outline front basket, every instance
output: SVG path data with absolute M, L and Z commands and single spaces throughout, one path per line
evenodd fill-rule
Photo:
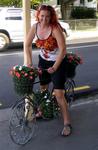
M 13 79 L 14 83 L 14 88 L 16 93 L 20 95 L 28 94 L 32 93 L 33 84 L 34 80 L 30 80 L 23 82 L 25 81 L 17 80 L 17 81 Z

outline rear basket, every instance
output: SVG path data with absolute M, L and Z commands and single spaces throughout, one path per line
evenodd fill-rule
M 76 68 L 77 66 L 72 64 L 72 63 L 67 62 L 66 69 L 66 73 L 68 78 L 74 78 L 76 73 Z

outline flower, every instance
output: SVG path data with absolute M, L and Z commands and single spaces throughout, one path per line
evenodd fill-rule
M 36 79 L 34 78 L 38 75 L 37 70 L 38 69 L 33 69 L 33 67 L 29 66 L 23 66 L 25 65 L 21 66 L 17 65 L 13 67 L 10 71 L 10 73 L 14 79 L 15 78 L 17 80 L 24 80 L 29 79 L 27 80 Z
M 17 65 L 13 67 L 10 71 L 10 73 L 13 79 L 15 90 L 17 93 L 22 94 L 28 93 L 32 92 L 33 83 L 35 79 L 38 75 L 38 72 L 36 68 L 32 69 L 34 68 L 30 66 L 23 66 L 25 65 L 21 66 Z
M 66 56 L 66 74 L 68 78 L 73 78 L 75 76 L 76 72 L 76 67 L 80 64 L 82 64 L 82 61 L 81 56 L 80 58 L 77 54 L 71 53 L 67 53 Z
M 74 64 L 72 65 L 76 66 L 83 63 L 82 62 L 81 56 L 80 58 L 77 54 L 71 53 L 67 53 L 66 56 L 66 61 L 69 63 Z

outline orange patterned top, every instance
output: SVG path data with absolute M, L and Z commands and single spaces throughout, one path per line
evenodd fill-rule
M 48 51 L 54 51 L 55 48 L 59 48 L 58 47 L 56 39 L 52 36 L 52 30 L 48 38 L 46 39 L 41 39 L 37 36 L 39 35 L 37 35 L 36 46 L 39 48 L 41 48 Z M 37 30 L 36 33 L 37 34 Z

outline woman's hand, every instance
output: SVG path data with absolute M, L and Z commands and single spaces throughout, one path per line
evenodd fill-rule
M 51 74 L 55 72 L 56 70 L 55 71 L 54 67 L 49 67 L 47 70 L 47 72 Z

